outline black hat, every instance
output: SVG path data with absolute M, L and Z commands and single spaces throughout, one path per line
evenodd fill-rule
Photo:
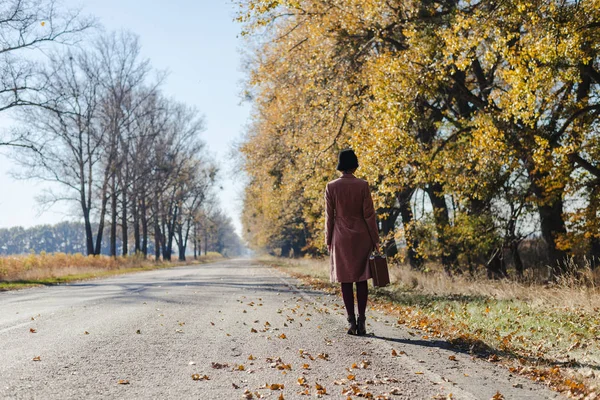
M 358 165 L 358 160 L 356 155 L 352 149 L 345 149 L 339 153 L 337 169 L 339 171 L 347 171 L 358 168 L 359 164 Z

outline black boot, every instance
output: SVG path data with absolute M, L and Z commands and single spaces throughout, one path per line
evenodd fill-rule
M 354 314 L 353 314 L 349 316 L 348 315 L 347 319 L 349 326 L 347 333 L 351 335 L 356 335 L 357 333 L 357 325 L 356 318 Z
M 361 336 L 366 335 L 366 317 L 363 315 L 359 315 L 358 320 L 357 331 L 357 335 Z

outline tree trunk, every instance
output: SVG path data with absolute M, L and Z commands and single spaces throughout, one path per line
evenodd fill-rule
M 501 246 L 494 251 L 490 260 L 486 263 L 487 275 L 488 279 L 494 279 L 507 278 L 508 276 L 506 272 L 506 269 L 503 256 L 503 251 Z
M 133 218 L 134 240 L 134 253 L 136 254 L 141 253 L 140 225 L 140 217 L 139 213 L 140 211 L 140 207 L 138 207 L 138 200 L 136 195 L 132 199 L 132 212 Z
M 117 229 L 117 221 L 118 217 L 117 212 L 117 207 L 118 201 L 116 191 L 116 175 L 113 175 L 111 179 L 111 191 L 112 189 L 111 198 L 111 215 L 110 238 L 110 256 L 116 257 L 117 251 L 116 247 Z
M 399 202 L 399 209 L 404 229 L 405 239 L 407 247 L 407 257 L 411 268 L 419 271 L 422 267 L 423 261 L 417 251 L 420 242 L 414 233 L 413 220 L 414 219 L 412 209 L 410 205 L 410 200 L 412 196 L 413 190 L 408 187 L 396 195 Z
M 562 199 L 556 199 L 550 204 L 545 204 L 537 206 L 540 217 L 542 236 L 547 246 L 550 266 L 549 278 L 554 279 L 566 272 L 567 252 L 557 248 L 556 240 L 559 235 L 567 232 L 563 218 L 563 203 Z
M 290 252 L 292 248 L 289 242 L 286 241 L 282 246 L 281 249 L 281 257 L 286 257 L 286 258 L 290 256 Z
M 127 210 L 127 192 L 125 189 L 125 185 L 122 185 L 121 210 L 122 218 L 121 216 L 122 236 L 122 256 L 128 256 L 128 233 Z
M 154 207 L 154 230 L 155 252 L 155 261 L 159 261 L 161 252 L 161 236 L 159 216 L 158 203 L 158 195 L 155 191 L 153 209 Z
M 513 261 L 515 268 L 516 273 L 518 278 L 522 278 L 523 276 L 524 269 L 522 261 L 520 254 L 518 250 L 519 243 L 517 241 L 513 241 L 510 245 L 510 250 Z
M 396 242 L 394 236 L 395 228 L 395 224 L 399 213 L 399 209 L 391 208 L 393 209 L 381 210 L 388 214 L 387 218 L 380 220 L 381 226 L 381 231 L 384 237 L 388 238 L 384 244 L 383 250 L 387 257 L 391 257 L 395 256 L 398 252 Z
M 457 249 L 447 241 L 448 229 L 450 229 L 448 208 L 446 203 L 441 184 L 437 183 L 428 185 L 426 190 L 432 204 L 436 229 L 438 237 L 438 242 L 442 253 L 441 258 L 442 264 L 446 273 L 450 274 L 458 268 L 457 261 Z
M 195 222 L 193 232 L 193 244 L 194 260 L 197 260 L 197 225 Z
M 204 253 L 205 257 L 207 255 L 208 239 L 208 233 L 206 228 L 204 231 Z
M 147 207 L 146 203 L 145 192 L 142 196 L 141 210 L 142 228 L 142 253 L 146 259 L 148 252 L 148 222 Z
M 163 217 L 162 219 L 161 217 L 161 238 L 162 254 L 163 260 L 168 261 L 170 261 L 170 254 L 167 250 L 167 239 L 169 235 L 168 234 L 166 230 L 166 224 Z
M 86 240 L 86 247 L 87 255 L 95 255 L 94 249 L 93 236 L 91 224 L 90 220 L 89 211 L 85 205 L 86 204 L 82 204 L 83 213 L 84 219 L 85 230 Z
M 186 241 L 184 238 L 182 225 L 180 223 L 177 228 L 177 235 L 178 241 L 177 239 L 178 253 L 178 260 L 181 261 L 186 261 L 185 253 L 186 251 Z

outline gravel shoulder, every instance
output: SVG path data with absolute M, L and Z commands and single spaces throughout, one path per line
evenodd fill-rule
M 510 374 L 507 370 L 452 349 L 443 341 L 424 339 L 406 329 L 387 322 L 385 315 L 370 310 L 368 325 L 369 337 L 354 337 L 345 334 L 345 320 L 341 297 L 302 289 L 297 281 L 278 271 L 247 260 L 228 260 L 216 263 L 153 271 L 67 285 L 0 293 L 0 399 L 124 398 L 135 399 L 197 398 L 201 399 L 282 398 L 289 399 L 319 396 L 333 399 L 371 395 L 375 398 L 410 399 L 463 399 L 491 399 L 498 391 L 506 399 L 551 399 L 561 397 L 543 386 Z

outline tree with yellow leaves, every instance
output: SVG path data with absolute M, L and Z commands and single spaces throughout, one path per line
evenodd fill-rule
M 573 242 L 582 235 L 587 240 L 586 254 L 598 257 L 598 137 L 596 121 L 600 107 L 598 100 L 598 1 L 592 0 L 570 3 L 548 0 L 466 1 L 410 1 L 338 0 L 272 1 L 249 0 L 243 3 L 239 19 L 250 39 L 261 33 L 263 41 L 256 44 L 248 82 L 255 106 L 252 129 L 242 149 L 251 182 L 247 190 L 259 192 L 279 210 L 292 209 L 301 222 L 307 251 L 322 251 L 322 189 L 331 177 L 335 155 L 339 149 L 352 145 L 361 160 L 360 174 L 372 183 L 375 202 L 386 217 L 401 219 L 409 260 L 416 268 L 426 256 L 437 256 L 450 274 L 463 266 L 486 265 L 490 276 L 505 276 L 504 250 L 511 252 L 516 266 L 519 262 L 518 244 L 525 211 L 536 209 L 541 235 L 546 243 L 551 276 L 563 273 Z M 415 217 L 415 201 L 420 192 L 431 219 Z M 565 201 L 584 192 L 585 202 L 577 209 L 565 209 Z M 417 235 L 426 226 L 433 228 L 434 242 Z M 266 221 L 283 221 L 277 213 L 265 212 Z M 257 207 L 255 198 L 247 196 L 246 211 Z M 426 242 L 434 243 L 435 252 L 425 248 Z M 277 159 L 277 174 L 272 168 Z

